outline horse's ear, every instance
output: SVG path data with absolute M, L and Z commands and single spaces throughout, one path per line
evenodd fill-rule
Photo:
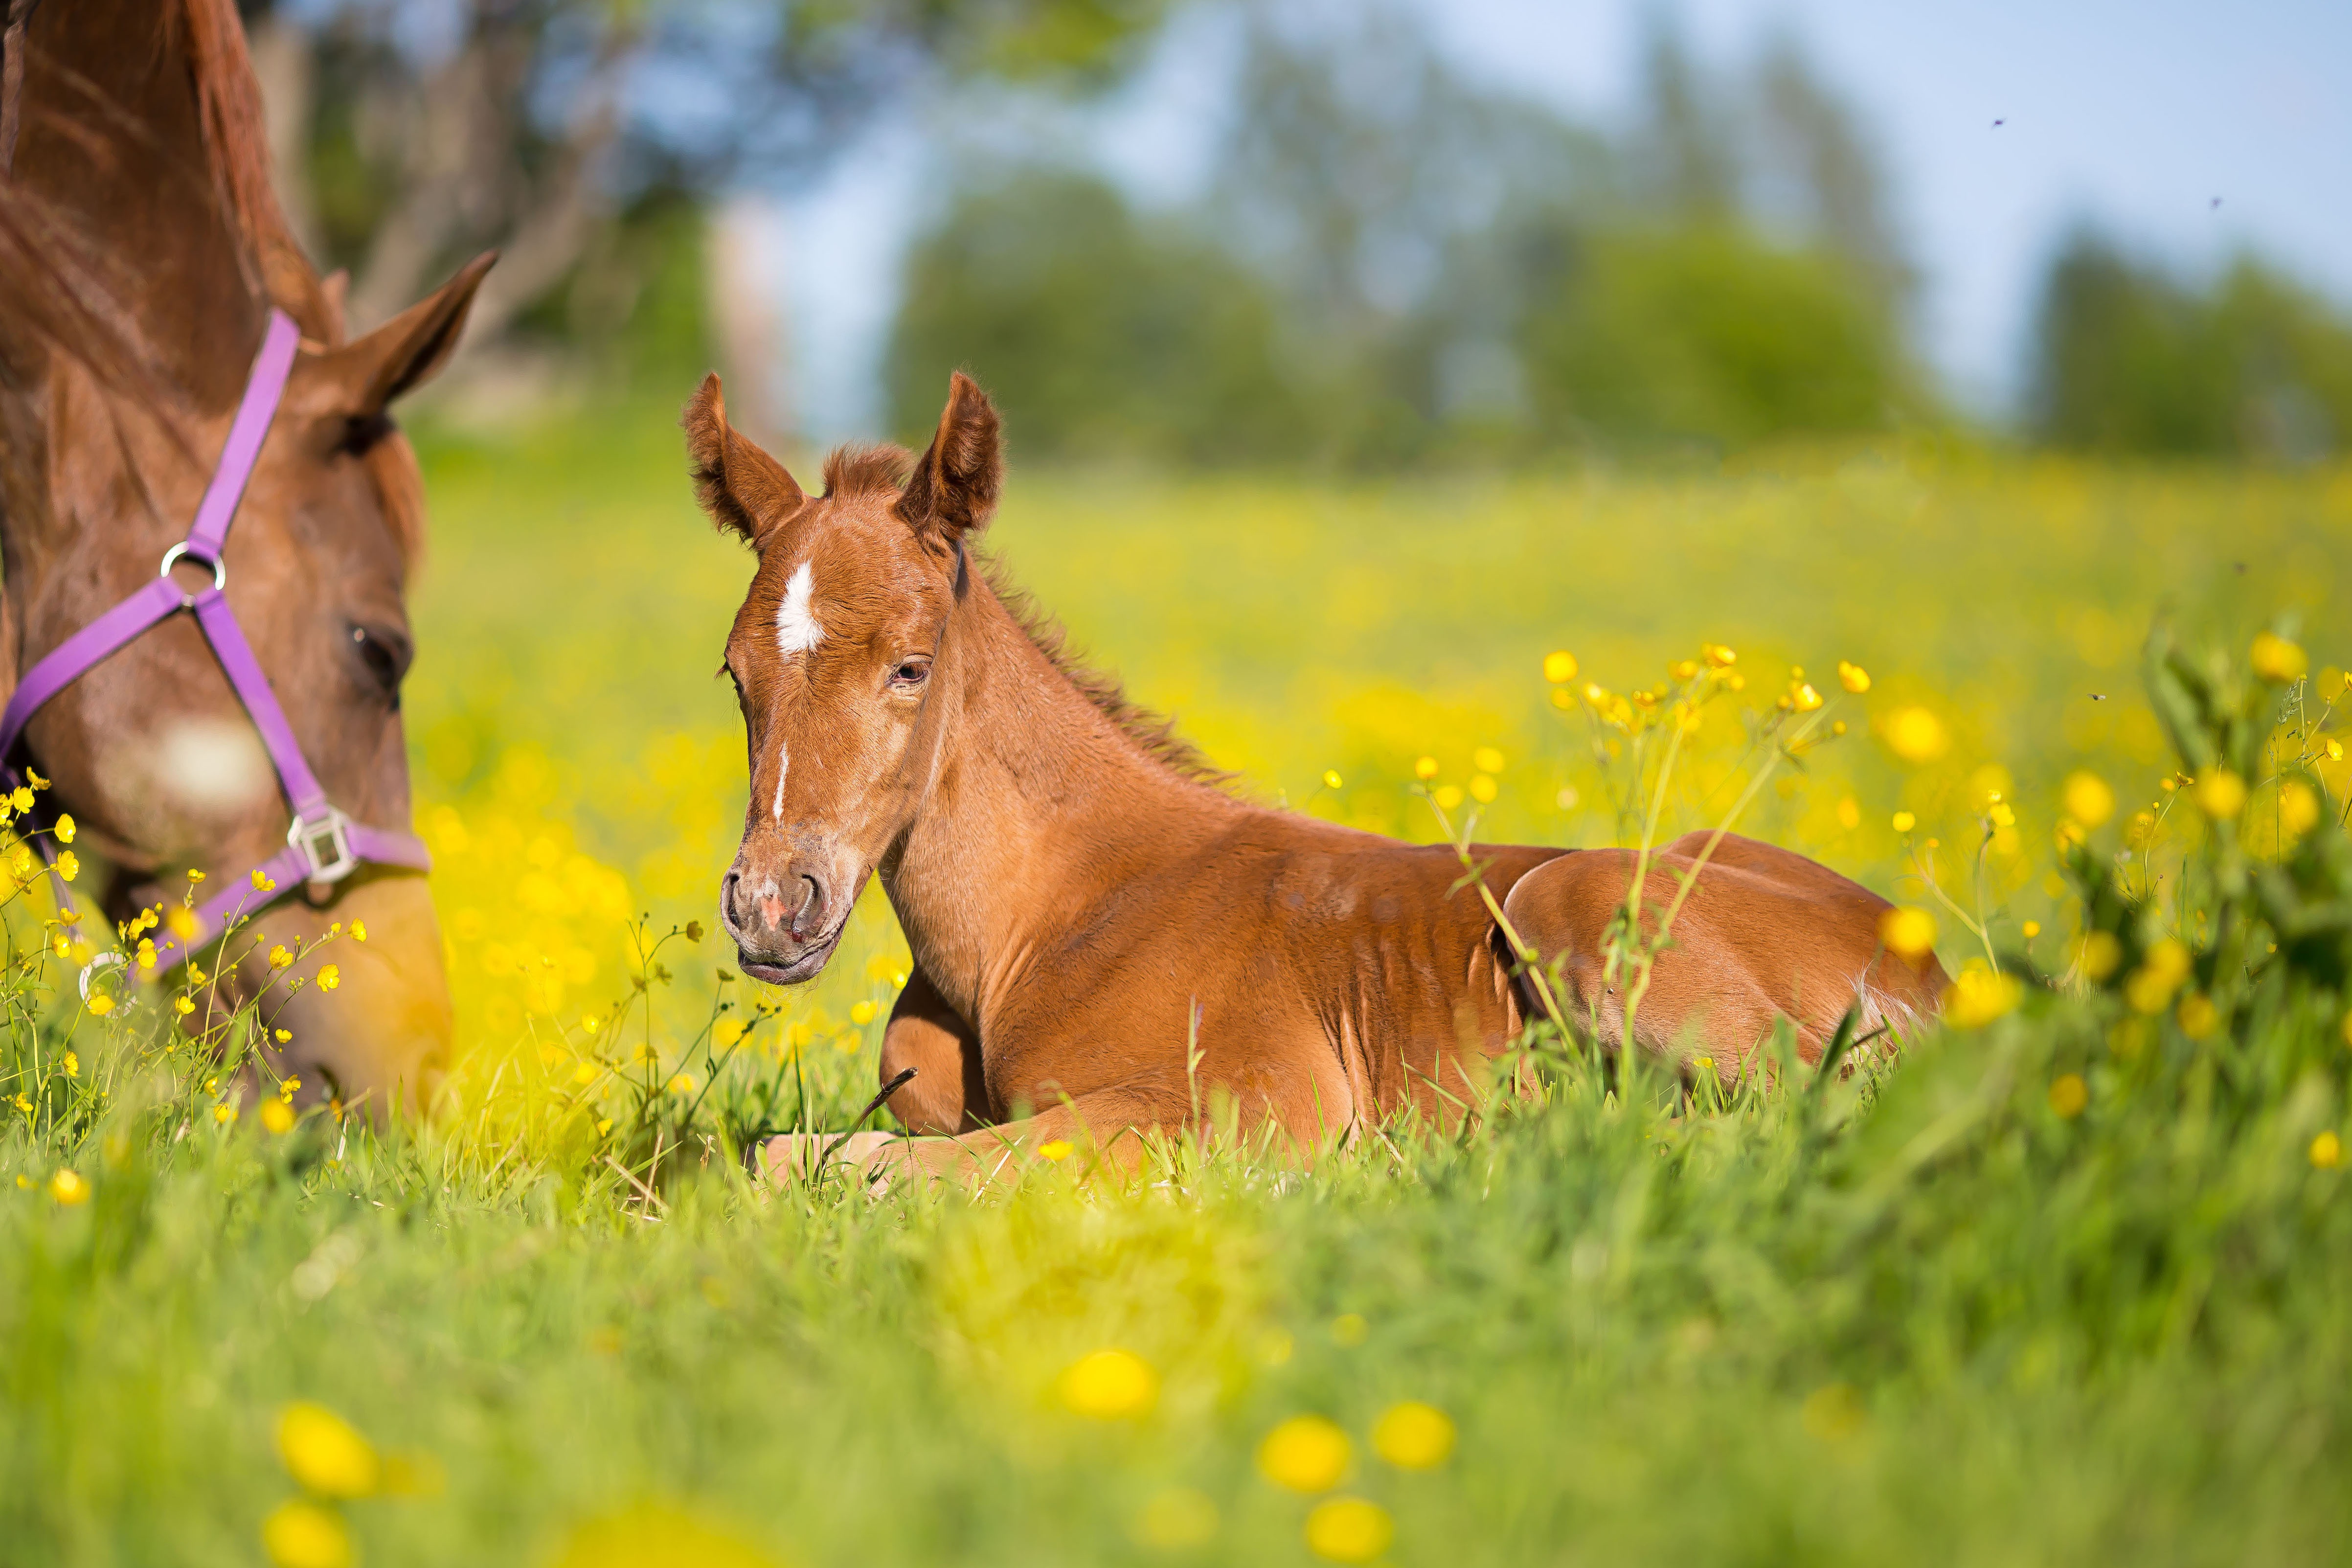
M 802 506 L 805 495 L 785 468 L 753 441 L 732 429 L 727 421 L 720 376 L 711 372 L 687 405 L 680 421 L 686 432 L 698 501 L 719 526 L 730 530 L 755 547 L 761 546 L 766 534 Z
M 936 531 L 952 543 L 984 528 L 995 507 L 1003 482 L 999 416 L 983 391 L 960 370 L 952 374 L 948 400 L 935 436 L 919 460 L 894 508 L 899 517 L 919 531 Z
M 330 348 L 317 357 L 315 371 L 306 377 L 302 401 L 315 410 L 368 421 L 383 415 L 393 401 L 436 374 L 456 351 L 475 296 L 498 253 L 487 252 L 474 259 L 434 294 L 357 340 Z

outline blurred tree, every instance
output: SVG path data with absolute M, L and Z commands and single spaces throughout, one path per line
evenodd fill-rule
M 1200 462 L 1281 460 L 1293 455 L 1308 430 L 1304 407 L 1277 359 L 1272 303 L 1259 280 L 1223 251 L 1176 228 L 1139 222 L 1115 189 L 1094 178 L 1067 174 L 1031 173 L 965 194 L 915 248 L 888 355 L 888 387 L 895 427 L 919 446 L 937 419 L 948 368 L 961 365 L 980 379 L 1004 409 L 1010 438 L 1024 452 L 1081 459 L 1133 456 Z
M 1923 406 L 1898 340 L 1849 259 L 1826 247 L 1779 247 L 1734 224 L 1691 223 L 1671 227 L 1610 227 L 1564 237 L 1570 261 L 1556 273 L 1557 291 L 1533 300 L 1524 323 L 1524 349 L 1538 427 L 1547 436 L 1620 446 L 1691 442 L 1731 447 L 1779 437 L 1879 430 Z
M 2052 444 L 2094 450 L 2311 461 L 2341 450 L 2352 433 L 2352 327 L 2318 299 L 2252 258 L 2241 258 L 2205 293 L 2125 253 L 2092 229 L 2080 228 L 2061 247 L 2045 281 L 2035 325 L 2030 422 L 2037 437 Z
M 650 195 L 655 215 L 666 210 L 659 192 L 709 193 L 749 163 L 772 173 L 821 166 L 858 118 L 885 111 L 909 84 L 929 78 L 1105 79 L 1161 14 L 1162 0 L 244 0 L 293 211 L 323 263 L 351 268 L 351 316 L 364 326 L 407 304 L 462 257 L 495 244 L 506 253 L 475 305 L 474 331 L 492 336 L 569 277 L 603 235 Z

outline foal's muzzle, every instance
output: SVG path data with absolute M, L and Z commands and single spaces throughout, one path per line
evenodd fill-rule
M 722 880 L 719 904 L 720 922 L 736 942 L 742 970 L 756 978 L 774 984 L 793 984 L 812 978 L 824 968 L 841 937 L 849 910 L 826 868 L 796 860 L 777 872 L 754 872 L 739 860 Z

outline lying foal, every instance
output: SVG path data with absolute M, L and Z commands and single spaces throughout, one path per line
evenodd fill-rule
M 1520 1031 L 1533 999 L 1451 847 L 1414 846 L 1235 798 L 1187 748 L 1100 681 L 1066 668 L 1052 639 L 1009 610 L 968 554 L 1000 493 L 999 421 L 983 393 L 958 374 L 934 439 L 918 460 L 893 447 L 835 452 L 817 497 L 727 422 L 718 377 L 708 379 L 683 416 L 701 504 L 758 552 L 759 568 L 726 648 L 748 730 L 751 796 L 741 847 L 722 882 L 719 912 L 747 973 L 776 984 L 807 981 L 824 969 L 868 875 L 879 873 L 916 963 L 885 1034 L 882 1080 L 916 1069 L 887 1104 L 918 1139 L 860 1135 L 848 1155 L 939 1174 L 982 1175 L 1024 1145 L 1087 1136 L 1129 1163 L 1140 1154 L 1139 1131 L 1187 1125 L 1214 1096 L 1309 1146 L 1413 1103 L 1438 1119 L 1478 1093 L 1478 1067 Z M 1915 966 L 1880 950 L 1881 898 L 1812 862 L 1769 845 L 1727 837 L 1697 880 L 1636 1017 L 1636 1044 L 1662 1053 L 1706 1053 L 1731 1076 L 1785 1016 L 1811 1060 L 1857 1002 L 1868 1023 L 1933 1012 L 1946 978 L 1932 957 Z M 1484 881 L 1522 939 L 1563 969 L 1566 1010 L 1620 1047 L 1623 1016 L 1599 967 L 1603 933 L 1628 894 L 1630 852 L 1480 845 Z M 1653 857 L 1662 895 L 1700 851 L 1695 836 Z M 771 1163 L 804 1163 L 814 1140 L 775 1140 Z

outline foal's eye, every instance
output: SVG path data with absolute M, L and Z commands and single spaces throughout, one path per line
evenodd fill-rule
M 353 626 L 350 631 L 351 640 L 363 668 L 383 694 L 395 702 L 412 657 L 412 648 L 404 635 L 389 628 Z
M 930 668 L 930 660 L 922 658 L 903 660 L 893 668 L 890 684 L 897 689 L 910 690 L 920 686 L 928 678 Z

